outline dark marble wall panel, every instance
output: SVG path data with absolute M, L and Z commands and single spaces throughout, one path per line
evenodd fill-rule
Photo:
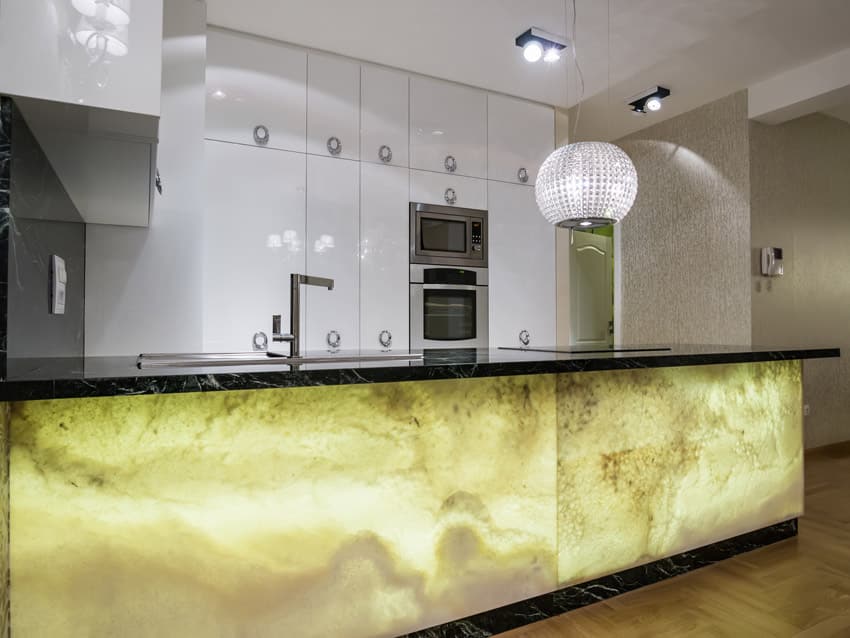
M 85 224 L 20 112 L 10 98 L 3 98 L 3 135 L 0 139 L 0 157 L 5 157 L 0 173 L 5 173 L 5 195 L 6 209 L 0 211 L 4 221 L 0 238 L 0 261 L 2 265 L 2 298 L 5 305 L 1 310 L 4 356 L 23 358 L 49 356 L 74 357 L 83 356 L 84 337 Z M 65 258 L 69 277 L 65 315 L 49 315 L 49 264 L 52 253 Z
M 6 330 L 7 298 L 8 266 L 8 244 L 10 211 L 9 207 L 10 195 L 11 133 L 12 102 L 10 98 L 0 95 L 0 378 L 6 379 L 6 349 L 7 339 Z

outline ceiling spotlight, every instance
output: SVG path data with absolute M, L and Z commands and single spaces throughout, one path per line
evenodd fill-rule
M 532 63 L 539 60 L 543 55 L 543 49 L 539 42 L 535 41 L 529 41 L 523 48 L 523 53 L 525 60 Z
M 671 94 L 670 90 L 664 87 L 658 86 L 654 86 L 642 92 L 627 99 L 627 103 L 632 107 L 632 111 L 637 114 L 645 114 L 649 111 L 655 112 L 660 110 L 662 106 L 662 100 Z
M 523 49 L 523 54 L 525 59 L 530 62 L 536 62 L 542 58 L 548 62 L 554 62 L 560 59 L 560 52 L 567 47 L 568 42 L 565 37 L 554 34 L 535 27 L 532 27 L 520 35 L 515 40 L 515 44 Z

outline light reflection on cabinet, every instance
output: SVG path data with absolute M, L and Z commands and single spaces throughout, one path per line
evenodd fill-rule
M 361 332 L 360 347 L 364 349 L 383 349 L 406 350 L 409 343 L 409 248 L 408 193 L 409 171 L 404 168 L 361 163 L 360 250 L 360 314 Z
M 412 168 L 483 178 L 487 178 L 487 94 L 479 90 L 435 79 L 413 76 L 411 80 L 411 109 L 410 151 Z
M 534 185 L 541 164 L 554 148 L 554 111 L 551 107 L 497 94 L 488 94 L 488 178 L 511 183 Z
M 289 322 L 289 273 L 305 271 L 305 158 L 303 154 L 211 141 L 205 143 L 205 220 L 203 250 L 203 337 L 205 351 L 233 352 L 250 350 L 252 334 L 260 329 L 270 335 L 272 314 L 284 315 L 284 326 Z
M 369 65 L 363 65 L 361 69 L 361 160 L 368 162 L 404 166 L 408 166 L 409 126 L 409 80 L 407 74 Z
M 306 274 L 333 279 L 335 283 L 333 291 L 313 286 L 306 286 L 302 292 L 306 313 L 304 328 L 306 339 L 302 344 L 302 350 L 329 350 L 338 337 L 338 348 L 344 350 L 357 349 L 359 345 L 359 200 L 360 163 L 356 162 L 307 155 L 307 221 Z

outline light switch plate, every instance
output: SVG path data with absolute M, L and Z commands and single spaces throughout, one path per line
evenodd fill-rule
M 64 259 L 56 255 L 51 255 L 50 262 L 49 278 L 50 306 L 50 314 L 62 315 L 65 313 L 67 278 L 66 264 Z

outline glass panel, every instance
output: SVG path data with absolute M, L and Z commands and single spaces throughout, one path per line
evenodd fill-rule
M 420 217 L 420 237 L 421 247 L 423 250 L 466 253 L 466 221 L 449 221 L 440 219 Z
M 424 290 L 424 336 L 426 340 L 453 341 L 472 339 L 476 338 L 476 292 L 463 290 Z

